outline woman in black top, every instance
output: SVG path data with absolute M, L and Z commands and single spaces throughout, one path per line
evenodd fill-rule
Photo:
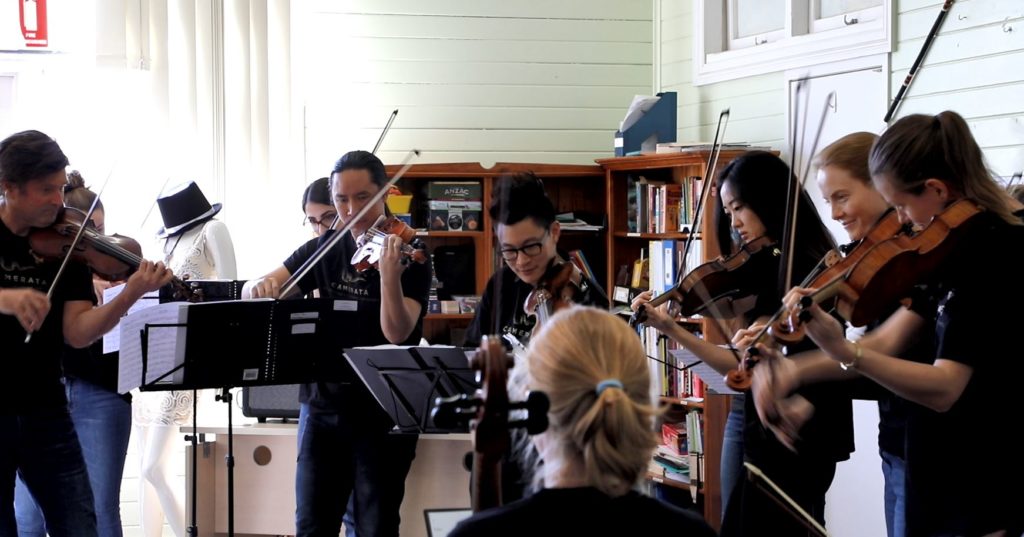
M 725 434 L 727 446 L 723 451 L 722 484 L 729 497 L 723 496 L 723 535 L 801 535 L 806 531 L 803 526 L 743 478 L 741 463 L 746 460 L 758 466 L 819 521 L 823 523 L 824 497 L 833 479 L 836 462 L 847 459 L 853 450 L 851 402 L 837 394 L 816 388 L 801 392 L 801 398 L 792 399 L 791 412 L 804 415 L 814 406 L 813 415 L 795 453 L 779 442 L 759 420 L 750 398 L 735 395 Z M 783 236 L 789 169 L 778 157 L 766 152 L 751 151 L 733 160 L 720 174 L 716 212 L 719 244 L 722 252 L 733 252 L 740 242 L 750 242 L 763 236 L 775 239 Z M 779 289 L 779 255 L 773 255 L 772 250 L 755 256 L 748 262 L 757 264 L 747 271 L 742 294 L 754 297 L 746 301 L 755 303 L 745 312 L 736 312 L 737 317 L 730 328 L 733 333 L 756 321 L 765 321 L 780 307 L 784 289 Z M 800 192 L 791 282 L 799 282 L 812 270 L 831 247 L 831 239 L 806 193 Z M 680 343 L 722 374 L 737 368 L 737 359 L 733 353 L 703 340 L 678 325 L 661 309 L 648 309 L 648 323 Z M 651 298 L 646 292 L 633 303 L 634 310 Z M 706 314 L 716 312 L 708 307 Z
M 923 228 L 954 202 L 968 200 L 982 210 L 963 225 L 964 231 L 935 273 L 921 282 L 925 290 L 915 294 L 911 308 L 901 308 L 872 333 L 857 342 L 848 342 L 839 324 L 814 305 L 806 331 L 832 359 L 919 405 L 907 419 L 907 535 L 1020 535 L 1024 527 L 1021 495 L 1017 492 L 1024 476 L 1015 445 L 1012 418 L 1007 419 L 1003 402 L 1018 390 L 1024 367 L 1020 346 L 1005 343 L 1008 336 L 1019 331 L 1024 320 L 1019 305 L 1024 302 L 1024 286 L 1019 285 L 1019 267 L 1000 256 L 1024 248 L 1024 229 L 1018 215 L 1022 207 L 995 182 L 985 165 L 983 155 L 962 117 L 948 110 L 935 116 L 913 115 L 900 119 L 882 135 L 871 151 L 870 166 L 875 186 L 897 211 L 901 220 Z M 921 330 L 935 337 L 934 361 L 921 363 L 895 357 Z M 953 469 L 968 476 L 966 493 L 960 495 L 948 488 Z M 794 288 L 786 297 L 786 304 L 793 309 L 812 289 Z
M 536 318 L 524 310 L 525 301 L 552 266 L 563 261 L 556 250 L 561 231 L 560 225 L 556 220 L 556 211 L 541 182 L 534 174 L 527 172 L 500 178 L 489 207 L 489 214 L 495 226 L 495 234 L 504 263 L 489 280 L 466 335 L 465 346 L 472 347 L 479 345 L 482 336 L 491 333 L 514 336 L 525 347 L 535 327 Z M 574 296 L 573 303 L 608 307 L 607 298 L 598 284 L 584 277 Z
M 578 535 L 599 536 L 652 535 L 711 536 L 715 534 L 698 515 L 642 495 L 635 490 L 645 472 L 658 440 L 653 431 L 654 409 L 647 358 L 641 345 L 627 325 L 606 311 L 576 305 L 556 314 L 529 346 L 527 381 L 530 389 L 544 392 L 551 401 L 548 430 L 532 438 L 543 460 L 535 479 L 544 488 L 528 498 L 476 514 L 453 529 L 450 537 L 555 536 Z

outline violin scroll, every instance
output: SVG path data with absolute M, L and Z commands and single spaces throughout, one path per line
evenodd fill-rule
M 472 507 L 475 512 L 502 505 L 501 462 L 510 445 L 508 431 L 512 428 L 526 428 L 530 435 L 542 433 L 548 426 L 549 399 L 541 392 L 530 392 L 526 402 L 511 403 L 507 392 L 508 372 L 514 361 L 495 334 L 482 337 L 480 348 L 470 359 L 470 366 L 477 371 L 481 386 L 473 399 L 463 395 L 437 400 L 431 414 L 436 426 L 444 428 L 454 428 L 468 423 L 473 432 L 474 446 L 472 491 Z M 527 410 L 527 419 L 512 421 L 508 418 L 512 410 Z

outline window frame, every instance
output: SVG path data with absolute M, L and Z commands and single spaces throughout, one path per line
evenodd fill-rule
M 856 23 L 845 24 L 841 15 L 812 21 L 812 10 L 816 0 L 786 0 L 786 27 L 781 37 L 773 41 L 772 35 L 776 32 L 755 36 L 756 46 L 746 37 L 740 48 L 732 48 L 730 15 L 727 9 L 735 0 L 697 0 L 694 19 L 693 60 L 693 81 L 697 86 L 774 72 L 848 60 L 892 51 L 893 35 L 893 0 L 883 0 L 882 6 L 854 11 L 846 14 L 847 20 L 858 19 Z

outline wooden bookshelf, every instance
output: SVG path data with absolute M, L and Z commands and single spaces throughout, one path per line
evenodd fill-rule
M 608 289 L 613 289 L 614 278 L 623 264 L 632 267 L 632 262 L 640 257 L 641 250 L 646 252 L 649 240 L 688 240 L 690 233 L 675 231 L 661 233 L 631 232 L 628 227 L 627 184 L 630 175 L 668 183 L 684 184 L 689 177 L 705 177 L 709 156 L 708 152 L 694 152 L 609 158 L 595 161 L 604 168 L 608 221 L 606 271 Z M 683 407 L 688 411 L 701 411 L 704 415 L 704 466 L 705 480 L 701 489 L 705 519 L 717 530 L 720 526 L 722 503 L 719 479 L 723 436 L 731 401 L 729 396 L 707 394 L 703 403 L 698 404 L 678 398 L 661 398 L 664 403 Z M 704 263 L 720 256 L 715 228 L 714 201 L 715 190 L 711 190 L 697 226 L 695 239 L 701 241 L 701 258 Z M 708 320 L 701 318 L 687 318 L 678 321 L 701 331 L 712 343 L 727 343 L 713 330 L 708 330 Z M 734 150 L 721 152 L 717 168 L 720 172 L 731 160 L 745 152 Z M 665 484 L 673 486 L 672 480 L 662 479 Z

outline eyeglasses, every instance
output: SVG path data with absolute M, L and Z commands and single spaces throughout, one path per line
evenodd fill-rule
M 322 226 L 328 229 L 334 223 L 338 215 L 337 211 L 326 211 L 319 218 L 312 216 L 308 216 L 304 221 L 304 225 L 307 221 L 312 226 Z
M 536 256 L 540 254 L 543 248 L 543 239 L 540 241 L 524 245 L 518 248 L 509 248 L 500 250 L 500 253 L 503 259 L 510 262 L 516 260 L 520 252 L 530 257 Z M 545 232 L 545 238 L 548 236 L 548 232 Z

